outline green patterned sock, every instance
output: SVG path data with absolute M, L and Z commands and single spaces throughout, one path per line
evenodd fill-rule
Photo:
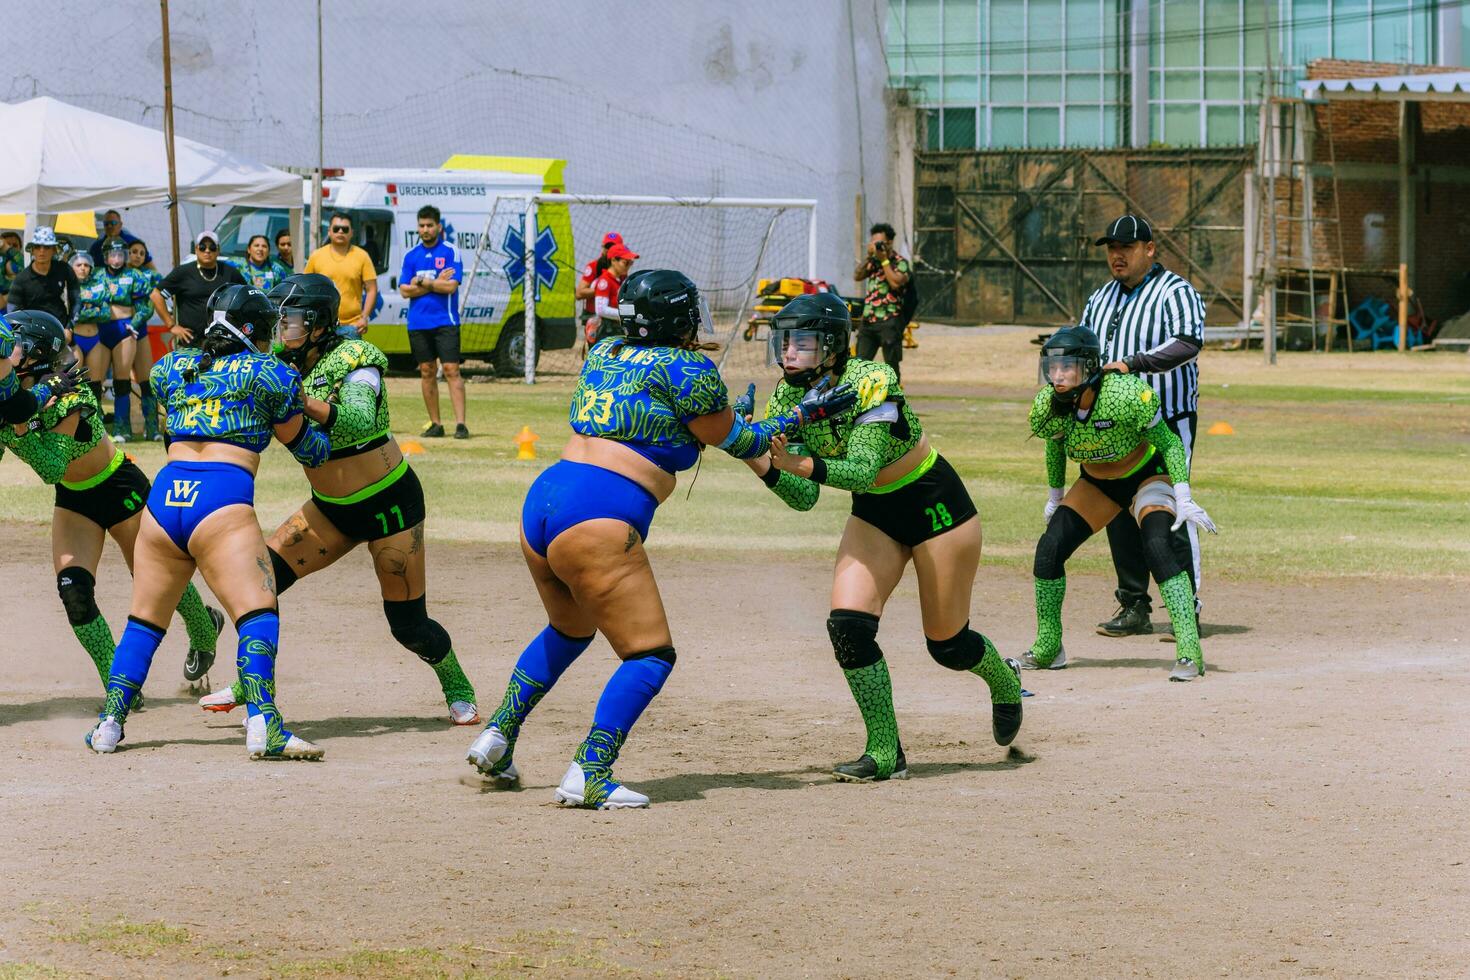
M 1203 667 L 1202 651 L 1198 633 L 1195 611 L 1195 595 L 1188 574 L 1182 571 L 1159 585 L 1159 587 L 1172 623 L 1179 656 L 1188 658 Z
M 219 632 L 195 585 L 191 581 L 186 587 L 175 609 L 184 621 L 190 649 L 206 651 L 215 651 Z
M 863 717 L 867 733 L 866 753 L 876 762 L 880 779 L 891 775 L 895 768 L 899 743 L 898 731 L 892 696 L 891 678 L 885 660 L 881 658 L 869 666 L 843 671 L 850 689 Z
M 1037 628 L 1037 638 L 1030 649 L 1038 664 L 1048 666 L 1060 651 L 1062 644 L 1062 627 L 1061 612 L 1066 590 L 1066 580 L 1065 576 L 1055 579 L 1035 579 L 1035 593 Z
M 105 690 L 109 678 L 115 643 L 105 618 L 99 613 L 94 619 L 83 625 L 72 625 L 73 632 L 93 662 Z
M 1015 673 L 999 655 L 994 645 L 988 638 L 981 635 L 984 646 L 984 654 L 980 662 L 970 670 L 986 681 L 990 691 L 992 703 L 999 704 L 1016 704 L 1022 701 L 1021 684 Z
M 456 701 L 475 703 L 476 699 L 474 688 L 463 671 L 452 648 L 449 653 L 438 663 L 432 667 L 438 677 L 447 706 Z

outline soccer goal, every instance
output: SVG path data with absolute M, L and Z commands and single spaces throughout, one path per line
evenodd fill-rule
M 589 316 L 573 293 L 585 266 L 599 257 L 604 236 L 615 231 L 638 257 L 633 269 L 671 268 L 689 275 L 709 301 L 722 351 L 712 355 L 731 378 L 752 378 L 763 372 L 766 336 L 754 308 L 762 279 L 815 278 L 817 232 L 815 200 L 552 194 L 497 200 L 471 261 L 466 263 L 465 303 L 481 293 L 509 291 L 505 334 L 495 345 L 508 353 L 496 362 L 499 373 L 518 366 L 526 383 L 549 377 L 577 375 L 585 352 Z

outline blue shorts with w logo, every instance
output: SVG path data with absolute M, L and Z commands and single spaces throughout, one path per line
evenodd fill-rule
M 188 555 L 190 537 L 201 521 L 219 509 L 234 504 L 253 505 L 254 477 L 248 470 L 231 463 L 169 461 L 155 478 L 147 503 L 148 510 L 178 548 Z

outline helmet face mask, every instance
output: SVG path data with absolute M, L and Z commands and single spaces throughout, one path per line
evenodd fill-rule
M 1100 381 L 1101 349 L 1095 334 L 1086 327 L 1075 326 L 1060 329 L 1048 339 L 1040 351 L 1039 380 L 1042 385 L 1051 385 L 1055 402 L 1068 405 L 1075 404 L 1081 396 L 1082 392 Z
M 11 358 L 19 377 L 36 379 L 61 369 L 67 354 L 64 329 L 56 318 L 42 311 L 20 311 L 9 315 L 7 319 L 17 340 Z
M 768 365 L 781 367 L 786 381 L 794 386 L 808 387 L 829 370 L 840 369 L 848 357 L 850 338 L 850 316 L 844 301 L 829 292 L 795 296 L 772 317 L 767 355 Z
M 324 351 L 339 341 L 335 331 L 340 295 L 331 280 L 319 274 L 304 273 L 288 277 L 271 289 L 268 298 L 277 311 L 274 353 L 283 360 L 299 368 L 305 368 L 313 352 Z

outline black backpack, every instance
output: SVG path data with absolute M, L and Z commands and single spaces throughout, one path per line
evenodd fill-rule
M 917 313 L 920 299 L 916 276 L 911 262 L 909 278 L 900 296 L 898 318 L 903 327 L 907 327 Z

